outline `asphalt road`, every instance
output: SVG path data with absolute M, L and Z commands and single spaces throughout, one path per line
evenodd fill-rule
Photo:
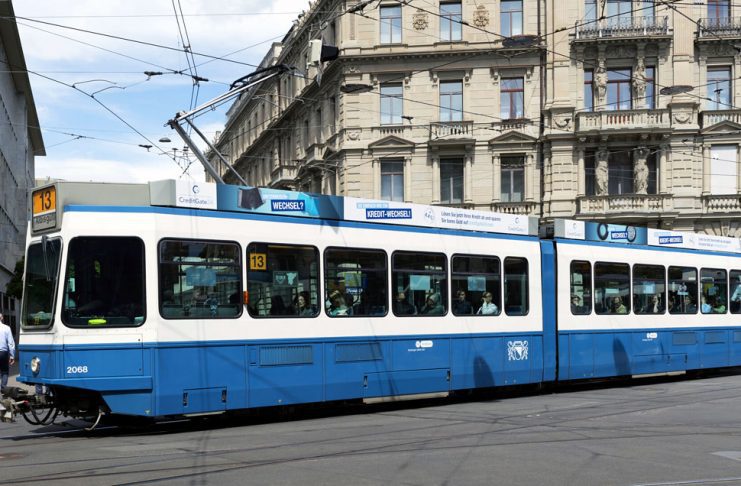
M 127 484 L 387 485 L 506 485 L 741 485 L 741 369 L 700 378 L 690 377 L 636 381 L 624 384 L 574 386 L 546 392 L 496 392 L 462 400 L 442 400 L 400 404 L 300 410 L 202 422 L 177 422 L 130 429 L 103 427 L 91 433 L 78 430 L 81 423 L 59 419 L 60 425 L 34 427 L 22 422 L 0 424 L 0 478 L 3 484 L 49 483 L 54 485 Z

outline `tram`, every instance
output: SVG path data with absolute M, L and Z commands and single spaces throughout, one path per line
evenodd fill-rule
M 47 387 L 49 401 L 65 415 L 83 417 L 113 415 L 147 417 L 193 416 L 261 407 L 345 400 L 375 401 L 436 396 L 477 388 L 671 372 L 741 365 L 741 241 L 734 239 L 558 219 L 554 238 L 539 238 L 537 220 L 526 216 L 234 186 L 167 180 L 144 184 L 54 183 L 32 191 L 33 211 L 27 247 L 19 352 L 20 382 Z

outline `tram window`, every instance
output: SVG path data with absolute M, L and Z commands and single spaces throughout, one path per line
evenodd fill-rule
M 55 295 L 57 288 L 61 250 L 61 239 L 48 239 L 45 244 L 47 248 L 43 248 L 44 243 L 34 243 L 29 246 L 26 258 L 26 266 L 24 278 L 23 303 L 21 324 L 25 328 L 46 328 L 51 327 L 53 320 L 53 314 Z
M 634 313 L 639 314 L 665 314 L 666 293 L 665 276 L 665 267 L 656 265 L 644 265 L 636 264 L 633 268 L 633 303 Z
M 628 264 L 599 262 L 594 264 L 594 288 L 595 308 L 596 314 L 629 314 L 631 303 L 630 294 L 630 268 Z
M 698 286 L 697 269 L 690 267 L 680 267 L 670 266 L 668 269 L 668 279 L 669 283 L 668 290 L 668 306 L 670 314 L 696 314 L 698 309 L 697 302 Z
M 732 270 L 730 273 L 730 289 L 732 289 L 730 301 L 730 309 L 731 313 L 736 314 L 741 313 L 741 270 Z
M 727 299 L 728 293 L 727 272 L 723 269 L 703 269 L 701 271 L 701 312 L 704 314 L 725 314 L 727 311 Z
M 111 327 L 139 326 L 145 321 L 145 280 L 144 245 L 141 239 L 134 237 L 77 237 L 70 241 L 65 275 L 62 314 L 62 321 L 70 327 L 106 326 Z
M 385 316 L 387 312 L 388 301 L 387 294 L 387 260 L 385 251 L 338 248 L 328 248 L 325 252 L 325 307 L 327 314 L 333 317 L 362 316 Z
M 241 295 L 241 254 L 239 246 L 235 243 L 198 240 L 171 240 L 161 240 L 159 247 L 159 285 L 160 299 L 159 304 L 161 316 L 167 319 L 205 319 L 236 318 L 242 314 Z
M 247 249 L 248 265 L 247 277 L 248 299 L 248 312 L 253 317 L 275 318 L 288 317 L 315 317 L 319 311 L 319 253 L 316 247 L 267 243 L 251 243 Z
M 447 311 L 447 259 L 444 254 L 411 252 L 397 252 L 392 255 L 392 289 L 394 293 L 394 302 L 392 307 L 394 314 L 398 316 L 413 315 L 444 315 Z
M 522 258 L 505 258 L 504 263 L 504 304 L 506 314 L 511 316 L 526 315 L 529 311 L 528 269 L 528 263 L 526 259 Z
M 452 256 L 452 292 L 451 309 L 454 315 L 499 315 L 501 311 L 501 288 L 500 261 L 498 257 L 478 256 Z
M 591 314 L 592 306 L 592 287 L 591 266 L 590 262 L 584 261 L 571 261 L 570 277 L 570 291 L 571 313 L 577 315 L 584 315 Z

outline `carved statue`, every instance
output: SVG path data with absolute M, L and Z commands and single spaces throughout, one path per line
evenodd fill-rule
M 639 106 L 644 106 L 645 102 L 646 84 L 646 70 L 643 58 L 639 57 L 633 72 L 632 83 L 637 101 Z
M 596 195 L 601 196 L 608 194 L 608 165 L 609 153 L 606 148 L 600 148 L 596 154 L 595 178 L 596 188 Z
M 649 151 L 646 147 L 638 147 L 635 151 L 634 174 L 634 192 L 637 194 L 647 194 L 649 172 L 647 163 L 647 159 Z
M 595 91 L 600 102 L 605 98 L 607 86 L 607 75 L 605 66 L 603 60 L 599 60 L 599 65 L 595 73 L 594 80 Z

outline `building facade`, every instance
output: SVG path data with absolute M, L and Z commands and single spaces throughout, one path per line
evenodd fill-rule
M 24 255 L 27 222 L 29 218 L 28 191 L 34 184 L 34 156 L 45 155 L 44 147 L 17 27 L 14 21 L 2 21 L 0 25 L 0 65 L 4 66 L 0 73 L 0 136 L 0 311 L 4 314 L 6 323 L 17 329 L 17 320 L 20 313 L 20 301 L 10 297 L 5 290 L 14 273 L 16 262 Z M 14 17 L 12 2 L 0 2 L 0 16 L 6 19 Z
M 626 0 L 543 0 L 449 1 L 420 5 L 386 1 L 367 3 L 319 0 L 300 16 L 281 43 L 274 44 L 262 65 L 287 64 L 298 70 L 266 81 L 235 101 L 216 146 L 250 184 L 332 194 L 464 207 L 538 216 L 547 221 L 560 217 L 636 224 L 741 237 L 741 171 L 739 165 L 741 83 L 733 81 L 741 75 L 741 26 L 729 1 L 689 6 Z M 319 38 L 340 48 L 340 58 L 320 66 L 309 65 L 308 40 Z

